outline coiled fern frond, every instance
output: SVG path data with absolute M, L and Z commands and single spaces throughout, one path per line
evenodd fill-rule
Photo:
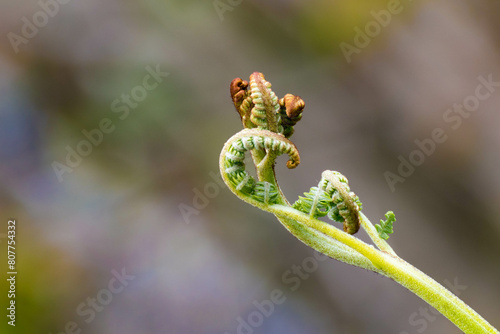
M 322 173 L 320 182 L 292 204 L 287 199 L 281 190 L 275 176 L 274 169 L 276 158 L 283 154 L 290 156 L 286 166 L 291 169 L 300 164 L 300 157 L 297 148 L 289 138 L 293 135 L 295 126 L 301 119 L 305 104 L 300 97 L 288 93 L 280 100 L 276 95 L 262 73 L 253 72 L 248 81 L 237 78 L 232 81 L 230 87 L 231 98 L 240 116 L 244 129 L 231 137 L 223 147 L 219 161 L 222 178 L 231 191 L 244 201 L 261 209 L 274 214 L 287 230 L 304 243 L 316 250 L 340 261 L 376 272 L 389 277 L 406 287 L 426 301 L 452 321 L 467 334 L 480 333 L 500 334 L 490 324 L 449 291 L 439 284 L 400 258 L 389 245 L 386 240 L 393 231 L 394 214 L 390 212 L 386 215 L 387 219 L 375 227 L 361 211 L 362 205 L 358 197 L 351 191 L 347 178 L 339 172 L 327 170 Z M 245 155 L 249 151 L 257 172 L 257 180 L 247 172 L 245 162 Z M 353 236 L 360 228 L 364 229 L 375 245 L 370 245 Z M 342 230 L 319 219 L 325 216 L 344 225 Z

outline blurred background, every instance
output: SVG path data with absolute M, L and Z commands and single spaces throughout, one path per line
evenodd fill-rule
M 0 5 L 0 206 L 1 306 L 8 305 L 6 276 L 7 221 L 15 217 L 17 237 L 16 328 L 7 325 L 3 314 L 2 332 L 13 333 L 343 333 L 461 333 L 450 321 L 429 311 L 427 304 L 389 279 L 330 259 L 324 260 L 289 234 L 274 217 L 251 207 L 231 194 L 218 177 L 218 156 L 225 141 L 242 127 L 229 96 L 229 84 L 234 77 L 247 78 L 253 71 L 263 71 L 279 98 L 288 93 L 299 95 L 307 102 L 304 114 L 292 139 L 301 153 L 301 166 L 287 171 L 281 158 L 277 167 L 278 180 L 291 201 L 317 183 L 323 169 L 342 171 L 363 203 L 365 213 L 375 223 L 390 209 L 396 213 L 395 233 L 389 241 L 399 255 L 454 291 L 495 326 L 500 329 L 500 156 L 500 56 L 499 3 L 493 0 L 465 1 L 371 1 L 283 0 L 133 1 L 3 0 Z M 271 313 L 258 310 L 274 293 L 283 293 Z M 417 141 L 429 142 L 437 130 L 442 141 L 427 145 L 428 154 L 418 153 Z M 414 171 L 401 169 L 401 159 L 415 161 Z M 307 266 L 307 275 L 292 272 L 293 268 Z

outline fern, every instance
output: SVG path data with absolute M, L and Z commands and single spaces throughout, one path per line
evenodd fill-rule
M 328 170 L 323 172 L 318 186 L 312 188 L 291 205 L 279 187 L 274 170 L 276 159 L 279 155 L 285 154 L 289 156 L 287 167 L 291 169 L 300 164 L 299 150 L 290 139 L 297 123 L 301 119 L 305 103 L 300 97 L 288 93 L 280 100 L 271 89 L 271 85 L 260 72 L 253 72 L 248 81 L 237 78 L 231 82 L 230 91 L 233 102 L 241 118 L 244 129 L 231 137 L 223 147 L 219 160 L 221 175 L 225 183 L 236 196 L 250 204 L 275 215 L 285 228 L 301 241 L 318 251 L 340 261 L 379 273 L 396 281 L 416 294 L 448 318 L 467 334 L 500 333 L 478 314 L 444 287 L 399 257 L 386 241 L 393 232 L 393 224 L 396 220 L 393 211 L 387 212 L 379 224 L 373 225 L 361 211 L 362 205 L 358 197 L 350 189 L 347 178 L 339 172 Z M 256 180 L 245 170 L 245 153 L 250 153 L 256 170 Z M 369 244 L 354 236 L 361 227 L 365 230 L 373 243 Z M 324 216 L 343 224 L 343 230 L 318 219 Z
M 393 234 L 393 224 L 396 220 L 394 213 L 392 211 L 388 211 L 385 215 L 386 221 L 380 220 L 380 224 L 376 224 L 375 226 L 377 231 L 379 235 L 382 239 L 386 240 L 389 238 L 389 234 Z

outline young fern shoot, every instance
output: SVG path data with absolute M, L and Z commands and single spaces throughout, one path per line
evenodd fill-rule
M 275 159 L 284 154 L 290 156 L 286 166 L 291 169 L 297 167 L 300 161 L 298 149 L 289 138 L 293 135 L 295 126 L 302 117 L 305 104 L 301 98 L 288 93 L 280 100 L 271 89 L 271 85 L 260 72 L 255 72 L 250 75 L 249 82 L 236 77 L 230 84 L 231 97 L 242 122 L 244 129 L 232 136 L 223 147 L 219 162 L 222 178 L 230 190 L 243 201 L 275 215 L 285 228 L 302 242 L 316 250 L 340 261 L 372 271 L 391 278 L 413 292 L 443 314 L 466 334 L 499 333 L 495 328 L 457 297 L 441 285 L 399 257 L 386 241 L 393 232 L 394 214 L 391 210 L 386 215 L 386 220 L 374 226 L 361 211 L 362 205 L 358 197 L 350 189 L 347 178 L 339 172 L 326 170 L 322 173 L 320 182 L 291 205 L 278 185 L 274 171 Z M 250 152 L 257 172 L 257 181 L 248 173 L 244 161 L 246 152 Z M 374 243 L 368 244 L 353 236 L 362 227 Z M 321 220 L 322 216 L 343 225 L 342 229 Z

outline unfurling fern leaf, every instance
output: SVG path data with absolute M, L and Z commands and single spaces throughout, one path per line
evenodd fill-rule
M 362 208 L 362 204 L 357 196 L 352 192 L 350 190 L 347 179 L 341 173 L 333 171 L 324 171 L 322 174 L 322 178 L 323 186 L 328 194 L 331 195 L 332 200 L 332 204 L 331 208 L 328 212 L 328 217 L 335 221 L 343 223 L 343 227 L 344 231 L 350 234 L 354 234 L 360 229 L 359 214 Z
M 319 217 L 328 216 L 331 220 L 342 223 L 344 231 L 350 234 L 354 234 L 358 231 L 360 226 L 359 219 L 359 213 L 362 208 L 362 204 L 359 199 L 350 189 L 346 178 L 338 172 L 326 171 L 322 175 L 322 179 L 317 187 L 312 187 L 309 192 L 304 193 L 304 197 L 300 196 L 298 200 L 294 203 L 292 207 L 315 218 Z
M 287 154 L 290 158 L 287 164 L 287 168 L 295 168 L 300 162 L 300 158 L 297 149 L 293 143 L 280 134 L 265 130 L 251 129 L 246 129 L 231 138 L 226 145 L 224 152 L 220 158 L 220 162 L 224 168 L 223 172 L 227 178 L 230 188 L 239 193 L 250 196 L 261 203 L 268 204 L 277 204 L 279 199 L 279 192 L 276 186 L 268 182 L 261 181 L 257 182 L 246 170 L 244 161 L 246 152 L 252 150 L 256 150 L 277 156 L 283 154 Z
M 298 200 L 294 203 L 292 207 L 311 216 L 316 218 L 325 216 L 331 206 L 332 199 L 324 190 L 317 187 L 312 187 L 308 193 L 304 193 L 304 197 L 300 196 Z
M 376 224 L 375 227 L 379 235 L 382 239 L 386 240 L 389 238 L 389 234 L 393 234 L 393 224 L 396 220 L 394 213 L 392 211 L 388 211 L 385 215 L 386 221 L 380 220 L 380 224 Z

